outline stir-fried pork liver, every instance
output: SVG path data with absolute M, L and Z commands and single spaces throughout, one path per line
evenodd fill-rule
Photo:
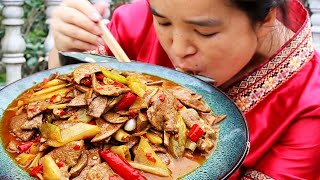
M 77 96 L 71 100 L 68 104 L 68 106 L 76 107 L 80 106 L 84 106 L 87 105 L 87 102 L 85 98 L 85 93 L 82 94 Z
M 107 103 L 109 98 L 105 96 L 99 96 L 97 97 L 93 100 L 89 106 L 89 112 L 88 114 L 93 117 L 97 118 L 101 118 L 99 117 L 104 113 L 105 107 L 106 109 Z
M 80 176 L 79 175 L 83 169 L 87 166 L 88 162 L 88 155 L 86 153 L 82 153 L 82 154 L 79 159 L 77 163 L 74 167 L 72 167 L 69 173 L 71 174 L 69 175 L 73 178 L 74 177 Z
M 96 123 L 101 130 L 101 132 L 96 135 L 91 141 L 92 142 L 98 142 L 104 140 L 113 134 L 119 129 L 121 128 L 122 124 L 115 124 L 109 123 L 104 120 L 99 118 L 99 119 L 96 120 Z
M 102 115 L 103 119 L 110 123 L 123 123 L 127 121 L 129 119 L 128 116 L 125 116 L 121 117 L 120 114 L 112 112 L 107 112 L 107 113 Z
M 201 126 L 201 124 L 199 124 L 199 123 L 200 119 L 199 114 L 193 109 L 185 109 L 180 111 L 180 114 L 188 128 L 191 128 L 194 124 L 198 124 Z
M 35 133 L 35 130 L 25 130 L 21 129 L 21 127 L 24 123 L 28 121 L 26 112 L 21 114 L 13 117 L 10 123 L 10 130 L 19 138 L 23 141 L 29 141 Z
M 177 133 L 178 129 L 177 128 L 177 117 L 178 113 L 176 105 L 177 101 L 172 94 L 167 91 L 163 89 L 161 89 L 152 97 L 151 101 L 151 105 L 147 111 L 147 115 L 150 122 L 153 127 L 158 130 L 161 131 L 165 130 L 165 131 L 173 133 Z
M 78 84 L 80 84 L 80 80 L 84 78 L 93 73 L 100 72 L 102 67 L 103 69 L 104 67 L 98 65 L 92 64 L 84 64 L 76 68 L 73 72 L 74 81 Z
M 160 161 L 167 165 L 176 161 L 173 155 L 178 151 L 183 152 L 179 147 L 185 148 L 184 144 L 178 142 L 192 141 L 186 135 L 188 131 L 194 124 L 198 124 L 205 132 L 196 142 L 192 144 L 194 149 L 187 150 L 191 155 L 200 156 L 211 151 L 214 147 L 218 136 L 218 126 L 213 126 L 224 117 L 214 115 L 199 95 L 185 88 L 180 87 L 173 83 L 153 76 L 130 72 L 126 72 L 120 75 L 116 71 L 104 72 L 108 69 L 95 64 L 91 65 L 80 65 L 73 73 L 63 75 L 55 74 L 50 80 L 58 78 L 44 86 L 42 84 L 29 91 L 28 97 L 33 93 L 40 90 L 56 86 L 62 83 L 68 83 L 65 88 L 60 89 L 56 94 L 49 93 L 60 98 L 52 98 L 45 96 L 40 96 L 36 99 L 47 99 L 29 103 L 23 98 L 18 100 L 17 107 L 11 109 L 20 109 L 20 115 L 13 116 L 9 129 L 19 138 L 26 141 L 33 137 L 40 138 L 39 149 L 31 151 L 37 151 L 41 156 L 50 155 L 60 168 L 62 179 L 99 179 L 120 178 L 99 155 L 99 151 L 104 151 L 108 149 L 113 153 L 126 154 L 130 153 L 133 161 L 139 156 L 153 162 L 154 158 L 148 156 L 155 153 Z M 7 145 L 7 150 L 12 153 L 17 153 L 17 148 L 22 142 L 14 140 Z M 39 131 L 39 127 L 43 122 L 50 123 L 57 126 L 48 126 L 47 132 Z M 132 92 L 137 97 L 121 101 L 127 91 Z M 141 144 L 148 154 L 135 150 Z M 119 101 L 129 103 L 127 107 L 120 108 Z M 77 129 L 67 129 L 81 122 Z M 146 138 L 146 142 L 141 143 L 142 136 Z M 196 145 L 201 152 L 194 151 Z M 128 75 L 138 77 L 130 79 Z M 44 163 L 41 157 L 39 164 Z M 128 124 L 133 126 L 127 129 Z M 181 106 L 181 102 L 187 107 Z M 56 137 L 61 135 L 61 139 Z M 130 119 L 130 123 L 126 122 Z
M 117 177 L 115 173 L 108 164 L 104 162 L 105 163 L 102 163 L 95 165 L 91 168 L 89 170 L 87 173 L 86 179 L 89 180 L 109 180 L 110 177 L 116 178 Z M 120 178 L 118 179 L 120 180 Z
M 183 87 L 179 86 L 169 87 L 169 91 L 173 93 L 174 96 L 184 104 L 189 107 L 191 107 L 199 111 L 204 112 L 209 112 L 211 111 L 209 106 L 203 101 L 200 100 L 202 97 Z
M 107 84 L 101 85 L 97 80 L 95 74 L 93 74 L 92 80 L 92 84 L 94 91 L 101 95 L 112 96 L 118 96 L 124 93 L 131 91 L 131 89 L 125 86 L 124 87 L 120 87 L 112 84 Z
M 43 120 L 43 114 L 40 114 L 36 116 L 30 120 L 26 121 L 25 122 L 21 127 L 21 129 L 26 130 L 30 130 L 39 128 L 43 123 L 42 118 Z
M 43 112 L 47 109 L 48 102 L 44 101 L 35 101 L 37 102 L 32 102 L 28 104 L 27 109 L 27 115 L 28 119 L 31 119 L 39 114 Z
M 48 153 L 55 161 L 63 161 L 68 167 L 72 167 L 76 165 L 81 154 L 82 154 L 84 147 L 84 141 L 82 140 L 78 141 L 74 141 L 67 144 L 61 147 L 55 149 Z
M 97 148 L 93 148 L 95 149 L 86 150 L 85 152 L 88 156 L 88 166 L 93 166 L 101 163 L 101 159 L 99 153 L 99 149 Z

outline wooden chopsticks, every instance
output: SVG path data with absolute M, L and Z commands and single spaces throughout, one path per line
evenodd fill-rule
M 130 60 L 124 51 L 114 37 L 110 31 L 103 22 L 104 21 L 99 21 L 98 24 L 102 31 L 102 37 L 104 41 L 108 46 L 116 58 L 119 62 L 131 62 Z

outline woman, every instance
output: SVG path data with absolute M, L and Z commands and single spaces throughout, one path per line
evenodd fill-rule
M 299 2 L 294 0 L 287 2 L 283 0 L 204 0 L 200 1 L 190 0 L 141 0 L 129 5 L 125 5 L 116 10 L 110 23 L 109 28 L 131 59 L 165 66 L 178 68 L 184 71 L 211 77 L 217 81 L 217 86 L 229 95 L 236 103 L 245 115 L 249 126 L 251 141 L 250 151 L 242 166 L 231 178 L 236 179 L 319 179 L 320 165 L 320 95 L 320 68 L 319 64 L 320 56 L 312 46 L 310 24 L 307 12 Z M 91 52 L 112 54 L 107 48 L 101 47 L 102 41 L 100 37 L 101 32 L 95 23 L 101 18 L 98 14 L 96 9 L 86 1 L 70 1 L 64 1 L 55 13 L 52 25 L 57 49 L 63 51 L 80 51 L 97 49 Z M 55 62 L 49 62 L 53 68 Z

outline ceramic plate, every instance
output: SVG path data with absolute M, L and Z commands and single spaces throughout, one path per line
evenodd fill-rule
M 212 110 L 218 114 L 226 114 L 227 118 L 220 124 L 220 133 L 217 148 L 204 164 L 194 171 L 182 178 L 185 179 L 225 179 L 231 175 L 241 164 L 247 154 L 249 147 L 249 137 L 247 125 L 243 115 L 237 107 L 227 96 L 217 89 L 210 85 L 198 79 L 186 74 L 164 67 L 141 63 L 132 62 L 130 63 L 106 62 L 108 63 L 99 63 L 100 65 L 113 67 L 115 69 L 141 72 L 161 77 L 170 80 L 190 89 L 203 96 L 204 100 L 208 103 Z M 62 67 L 40 72 L 13 83 L 0 90 L 0 120 L 1 122 L 3 112 L 15 98 L 27 89 L 31 88 L 35 83 L 39 83 L 51 74 L 57 72 L 61 74 L 72 72 L 77 65 L 68 65 Z M 33 179 L 11 159 L 6 152 L 4 144 L 2 144 L 2 140 L 0 137 L 0 160 L 1 164 L 0 171 L 0 179 L 26 179 Z

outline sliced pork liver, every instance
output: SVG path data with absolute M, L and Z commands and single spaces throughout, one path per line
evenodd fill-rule
M 35 101 L 37 102 L 32 102 L 28 104 L 27 109 L 27 115 L 28 119 L 31 119 L 39 114 L 43 112 L 47 109 L 48 102 L 44 101 Z
M 25 130 L 21 129 L 21 127 L 24 123 L 28 121 L 26 112 L 21 114 L 13 117 L 10 123 L 10 130 L 19 138 L 23 141 L 29 141 L 35 133 L 35 130 Z
M 82 140 L 78 141 L 71 142 L 61 147 L 57 148 L 53 150 L 49 153 L 48 154 L 52 156 L 52 157 L 56 162 L 56 160 L 63 161 L 68 167 L 72 167 L 76 165 L 84 149 L 84 141 Z
M 85 93 L 82 94 L 77 96 L 71 100 L 68 104 L 68 106 L 76 107 L 83 106 L 87 105 L 87 102 L 85 98 Z
M 161 131 L 166 130 L 164 131 L 175 133 L 178 131 L 177 126 L 177 116 L 178 114 L 176 105 L 177 101 L 173 95 L 169 92 L 162 89 L 159 89 L 157 93 L 152 97 L 151 101 L 151 105 L 147 111 L 147 115 L 150 122 L 153 127 L 158 130 Z
M 88 114 L 93 117 L 98 118 L 103 114 L 108 102 L 108 97 L 104 96 L 99 96 L 97 97 L 93 100 L 89 106 L 89 110 Z
M 43 120 L 43 114 L 40 114 L 36 116 L 30 120 L 26 121 L 25 122 L 21 127 L 21 129 L 27 130 L 38 129 L 43 123 L 42 118 Z
M 96 120 L 96 123 L 101 130 L 91 141 L 92 142 L 98 142 L 103 140 L 106 139 L 117 131 L 123 125 L 121 124 L 115 124 L 109 123 L 104 120 L 99 118 L 99 119 Z
M 197 95 L 193 92 L 183 87 L 179 86 L 169 87 L 169 91 L 173 93 L 173 95 L 185 105 L 189 107 L 190 107 L 202 112 L 209 112 L 211 111 L 209 106 L 203 101 L 200 99 L 203 98 L 199 95 Z

